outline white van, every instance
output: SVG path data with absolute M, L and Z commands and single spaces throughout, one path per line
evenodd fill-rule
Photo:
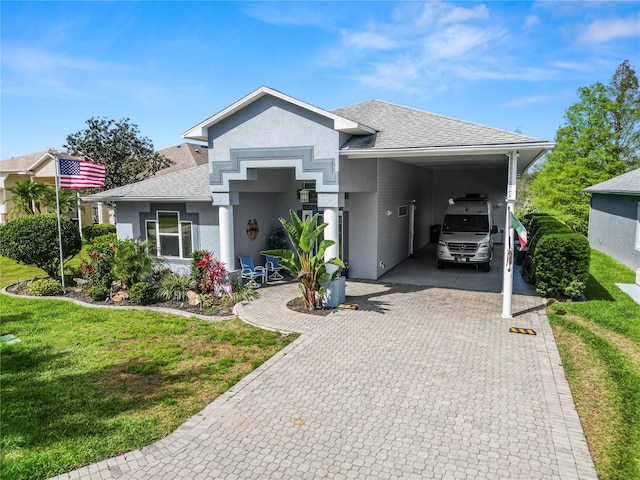
M 498 228 L 493 223 L 492 205 L 488 198 L 477 195 L 469 194 L 466 197 L 451 199 L 446 210 L 439 238 L 437 254 L 437 267 L 442 270 L 447 262 L 456 263 L 479 264 L 486 273 L 490 271 L 493 254 L 493 241 L 492 234 L 498 233 Z

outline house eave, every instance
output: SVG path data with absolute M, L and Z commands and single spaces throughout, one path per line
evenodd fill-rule
M 554 147 L 556 143 L 550 142 L 534 142 L 536 143 L 514 144 L 486 145 L 458 146 L 432 147 L 378 149 L 374 148 L 364 149 L 341 149 L 340 154 L 350 158 L 396 158 L 421 156 L 426 157 L 432 156 L 455 155 L 477 155 L 506 154 L 514 150 L 519 151 L 541 152 L 534 158 L 536 159 Z
M 113 195 L 100 196 L 100 194 L 96 194 L 80 198 L 81 200 L 87 202 L 106 202 L 104 201 L 113 202 L 148 202 L 167 203 L 180 202 L 211 202 L 211 197 L 170 197 L 164 196 L 160 197 L 148 196 L 111 196 Z

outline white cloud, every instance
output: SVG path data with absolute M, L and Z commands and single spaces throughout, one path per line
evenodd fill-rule
M 605 43 L 617 38 L 633 37 L 640 36 L 640 14 L 626 18 L 619 18 L 599 19 L 582 28 L 578 35 L 577 42 L 585 44 Z
M 534 104 L 547 103 L 553 100 L 553 97 L 549 95 L 534 95 L 513 100 L 504 104 L 507 107 L 521 107 L 530 105 Z
M 444 26 L 476 19 L 485 20 L 489 18 L 489 11 L 485 5 L 479 5 L 473 8 L 466 8 L 448 3 L 438 2 L 427 2 L 424 6 L 420 16 L 416 24 L 423 26 Z
M 437 33 L 427 38 L 425 44 L 425 51 L 430 59 L 455 59 L 466 55 L 471 52 L 478 52 L 484 49 L 489 42 L 500 37 L 502 33 L 488 29 L 484 29 L 460 25 L 452 25 Z
M 351 48 L 364 49 L 387 50 L 398 46 L 398 42 L 388 36 L 374 32 L 354 32 L 345 30 L 341 30 L 343 37 L 343 44 L 347 47 Z
M 85 58 L 78 58 L 44 50 L 25 47 L 14 47 L 10 45 L 5 45 L 3 49 L 2 59 L 2 63 L 4 67 L 14 71 L 33 74 L 39 73 L 48 74 L 54 74 L 62 70 L 69 70 L 93 72 L 107 69 L 114 66 L 108 63 Z
M 536 15 L 529 15 L 526 19 L 523 28 L 528 29 L 529 29 L 539 24 L 540 24 L 540 18 Z

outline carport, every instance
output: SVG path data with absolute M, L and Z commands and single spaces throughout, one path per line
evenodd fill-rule
M 427 237 L 427 232 L 433 225 L 441 223 L 449 198 L 463 196 L 468 193 L 476 193 L 488 197 L 494 205 L 494 221 L 499 230 L 494 239 L 495 245 L 492 272 L 479 279 L 473 267 L 459 266 L 441 271 L 435 270 L 435 253 L 433 245 L 428 245 L 424 242 L 416 248 L 418 253 L 383 274 L 379 279 L 390 282 L 445 286 L 453 288 L 499 292 L 503 293 L 503 319 L 512 317 L 511 299 L 512 293 L 533 293 L 517 274 L 514 290 L 514 271 L 517 267 L 514 261 L 513 231 L 510 220 L 516 201 L 516 178 L 552 147 L 553 142 L 532 141 L 515 144 L 391 149 L 377 152 L 377 159 L 393 160 L 424 169 L 431 173 L 429 182 L 425 183 L 421 197 L 422 202 L 417 203 L 418 212 L 422 207 L 428 211 L 416 216 L 414 227 L 423 239 Z M 371 149 L 361 151 L 352 150 L 345 152 L 348 159 L 371 158 Z

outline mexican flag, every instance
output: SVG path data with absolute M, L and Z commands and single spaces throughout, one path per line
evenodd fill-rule
M 527 243 L 527 232 L 525 228 L 518 218 L 511 212 L 511 227 L 517 232 L 520 245 L 520 249 L 524 248 Z

